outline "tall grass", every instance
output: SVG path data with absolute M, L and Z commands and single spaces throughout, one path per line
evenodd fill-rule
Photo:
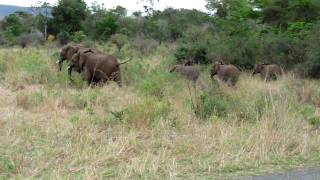
M 320 140 L 319 135 L 319 115 L 320 85 L 319 81 L 298 79 L 289 74 L 277 81 L 264 83 L 259 77 L 253 77 L 243 72 L 235 89 L 209 79 L 208 69 L 203 71 L 200 80 L 195 90 L 183 77 L 167 72 L 173 61 L 170 48 L 162 45 L 151 54 L 140 57 L 132 56 L 133 61 L 121 67 L 125 83 L 124 88 L 119 88 L 114 82 L 101 87 L 88 88 L 80 76 L 76 74 L 76 82 L 69 81 L 66 71 L 58 72 L 54 55 L 59 49 L 17 49 L 0 49 L 0 174 L 1 178 L 55 178 L 60 179 L 83 178 L 148 179 L 205 178 L 219 178 L 232 177 L 244 174 L 268 172 L 309 165 L 319 165 Z M 122 49 L 125 58 L 137 53 L 133 50 Z M 102 47 L 105 51 L 109 52 L 108 47 Z

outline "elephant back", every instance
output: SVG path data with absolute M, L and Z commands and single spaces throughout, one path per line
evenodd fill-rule
M 220 71 L 221 71 L 220 73 L 222 76 L 235 77 L 239 75 L 240 73 L 240 71 L 236 66 L 232 65 L 221 65 Z

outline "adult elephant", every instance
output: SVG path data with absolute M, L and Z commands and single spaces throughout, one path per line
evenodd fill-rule
M 260 74 L 261 78 L 266 81 L 272 80 L 276 80 L 277 78 L 283 74 L 283 69 L 277 64 L 268 64 L 262 63 L 264 64 L 257 64 L 254 70 L 253 75 L 258 74 Z
M 80 69 L 83 73 L 83 77 L 88 83 L 90 85 L 92 84 L 103 83 L 109 80 L 114 81 L 121 87 L 122 85 L 122 80 L 121 76 L 120 65 L 129 62 L 119 63 L 118 61 L 114 56 L 105 54 L 91 49 L 81 49 L 73 56 L 69 67 L 69 71 L 70 75 L 73 68 Z
M 215 75 L 218 75 L 218 78 L 223 81 L 227 83 L 230 86 L 235 86 L 236 83 L 240 74 L 240 71 L 236 66 L 232 65 L 226 65 L 220 62 L 221 63 L 218 63 L 214 64 L 211 70 L 211 79 L 213 79 Z
M 63 46 L 60 52 L 60 60 L 58 61 L 57 62 L 59 66 L 59 70 L 61 71 L 63 63 L 65 60 L 70 61 L 71 61 L 72 58 L 74 54 L 75 54 L 81 49 L 86 48 L 81 44 L 69 44 L 64 46 Z M 76 71 L 80 72 L 79 71 L 78 68 Z

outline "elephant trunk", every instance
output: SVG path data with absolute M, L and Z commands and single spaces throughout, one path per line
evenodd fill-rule
M 72 79 L 72 72 L 73 66 L 69 65 L 71 66 L 68 66 L 68 74 L 71 81 Z
M 59 67 L 59 71 L 63 70 L 62 69 L 63 60 L 60 60 L 57 62 Z
M 253 71 L 252 76 L 253 76 L 258 73 L 255 71 Z
M 60 54 L 60 59 L 55 63 L 57 63 L 59 67 L 59 71 L 63 70 L 62 69 L 62 67 L 63 61 L 67 60 L 61 55 Z
M 211 79 L 215 78 L 214 77 L 217 73 L 213 68 L 210 73 L 210 74 Z

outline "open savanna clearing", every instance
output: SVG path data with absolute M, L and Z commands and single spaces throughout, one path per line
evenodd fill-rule
M 167 73 L 173 62 L 172 52 L 168 46 L 162 45 L 151 55 L 140 56 L 133 51 L 125 50 L 121 56 L 129 57 L 133 60 L 121 68 L 125 87 L 119 88 L 114 82 L 101 86 L 89 88 L 79 75 L 75 74 L 75 81 L 71 83 L 67 76 L 66 65 L 60 73 L 55 63 L 57 59 L 55 55 L 59 50 L 55 48 L 0 49 L 0 178 L 32 178 L 55 179 L 95 178 L 100 179 L 110 178 L 119 179 L 142 179 L 229 178 L 282 171 L 298 168 L 316 166 L 320 165 L 320 139 L 319 135 L 320 113 L 320 81 L 300 79 L 289 73 L 277 81 L 264 82 L 257 76 L 251 76 L 247 71 L 242 73 L 234 89 L 209 78 L 210 67 L 201 66 L 201 77 L 195 90 L 182 76 Z M 98 48 L 106 52 L 111 50 L 102 45 Z

